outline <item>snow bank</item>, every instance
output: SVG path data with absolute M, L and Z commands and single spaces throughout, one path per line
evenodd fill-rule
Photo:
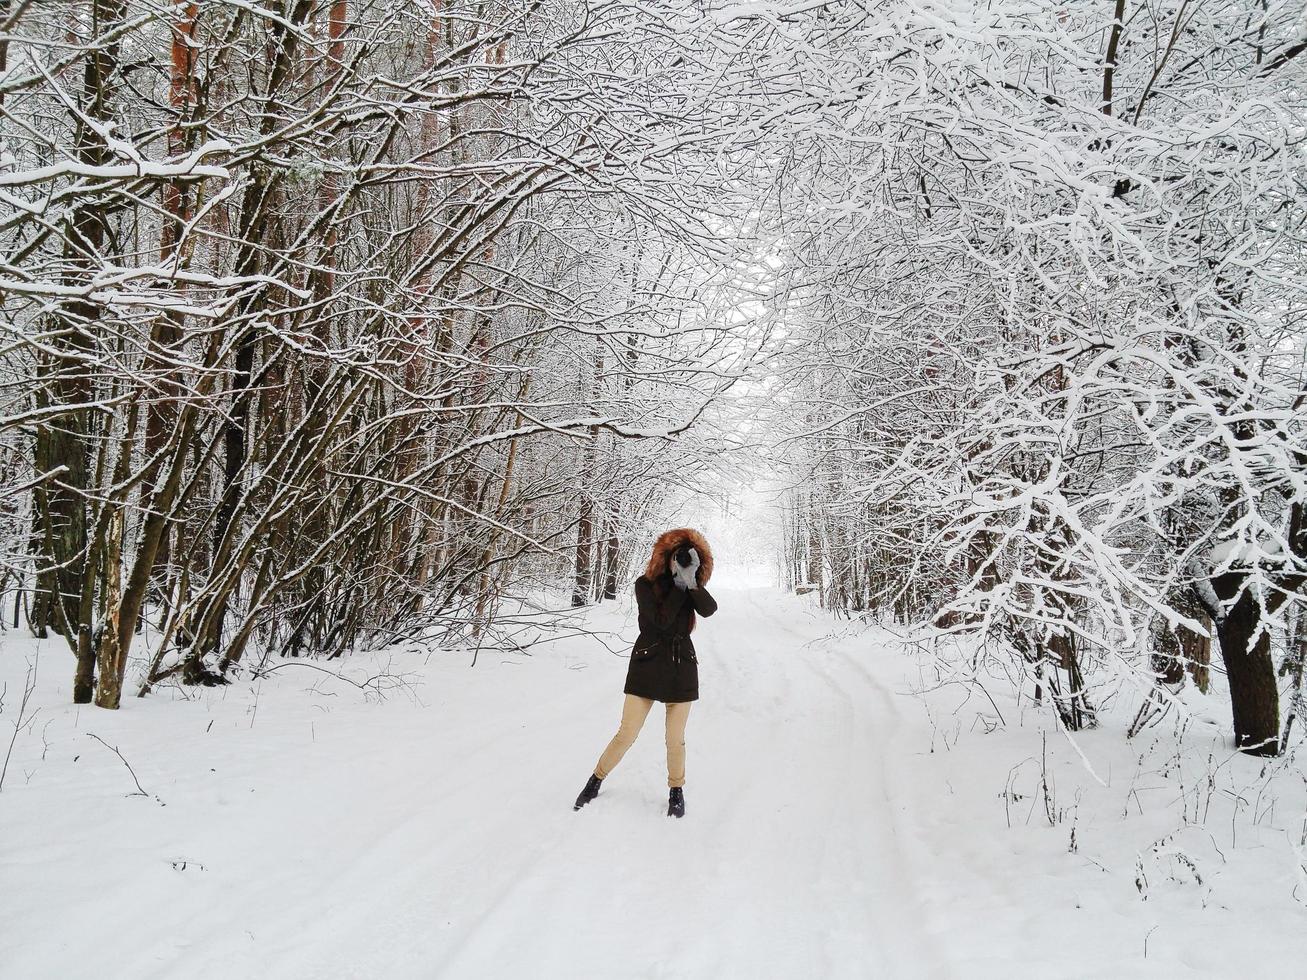
M 757 589 L 719 589 L 720 612 L 697 631 L 703 698 L 690 715 L 687 818 L 668 821 L 659 713 L 593 804 L 574 814 L 570 804 L 618 720 L 625 660 L 617 654 L 635 635 L 630 606 L 607 604 L 588 618 L 598 637 L 572 635 L 516 655 L 483 650 L 474 669 L 467 654 L 408 647 L 331 663 L 287 661 L 266 677 L 197 693 L 168 688 L 115 712 L 69 705 L 72 659 L 60 642 L 0 638 L 4 742 L 16 721 L 28 661 L 39 657 L 38 677 L 0 795 L 0 972 L 13 977 L 999 977 L 1225 976 L 1244 973 L 1254 954 L 1260 973 L 1294 976 L 1307 953 L 1302 862 L 1305 784 L 1295 755 L 1268 762 L 1233 754 L 1224 729 L 1198 720 L 1124 740 L 1131 705 L 1105 705 L 1103 728 L 1076 738 L 1105 785 L 1099 785 L 1041 712 L 1000 689 L 932 688 L 933 674 L 879 633 L 828 618 L 805 599 Z

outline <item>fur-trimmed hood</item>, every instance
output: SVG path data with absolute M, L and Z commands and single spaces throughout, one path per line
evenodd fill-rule
M 667 571 L 671 556 L 683 543 L 693 547 L 699 555 L 700 564 L 696 574 L 696 581 L 701 585 L 706 585 L 711 578 L 713 567 L 713 556 L 707 541 L 698 530 L 690 528 L 675 528 L 662 533 L 656 540 L 644 574 L 651 582 Z

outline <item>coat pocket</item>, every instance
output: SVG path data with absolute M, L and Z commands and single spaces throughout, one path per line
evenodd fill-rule
M 632 650 L 631 659 L 636 660 L 643 660 L 651 658 L 658 653 L 658 646 L 654 645 L 642 648 L 637 647 Z

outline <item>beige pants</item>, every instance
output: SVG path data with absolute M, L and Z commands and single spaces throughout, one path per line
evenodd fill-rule
M 626 694 L 619 730 L 603 753 L 594 771 L 600 779 L 605 778 L 620 761 L 636 739 L 655 701 Z M 685 784 L 685 730 L 692 701 L 666 704 L 666 744 L 668 779 L 668 787 L 679 787 Z

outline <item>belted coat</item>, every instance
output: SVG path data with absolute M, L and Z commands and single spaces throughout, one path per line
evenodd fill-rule
M 639 634 L 632 649 L 624 693 L 668 703 L 690 702 L 699 699 L 697 655 L 690 635 L 694 627 L 696 615 L 711 616 L 717 609 L 717 603 L 705 587 L 712 570 L 711 552 L 702 536 L 691 529 L 676 529 L 660 536 L 646 572 L 636 580 L 634 587 L 638 610 Z M 682 544 L 691 544 L 700 555 L 700 565 L 696 574 L 697 588 L 683 590 L 675 585 L 668 567 L 668 558 Z

